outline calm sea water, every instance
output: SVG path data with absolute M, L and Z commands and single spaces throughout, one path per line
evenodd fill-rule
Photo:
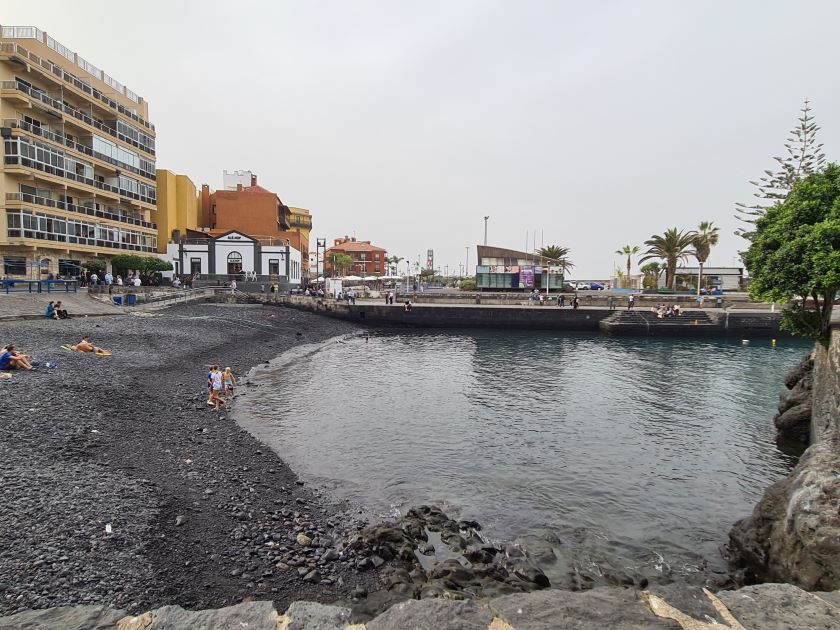
M 278 452 L 303 477 L 378 515 L 389 515 L 419 503 L 438 502 L 454 515 L 478 520 L 492 539 L 522 541 L 529 548 L 548 550 L 546 571 L 557 586 L 578 573 L 595 579 L 614 572 L 645 574 L 649 579 L 705 581 L 726 570 L 719 552 L 733 521 L 749 514 L 765 488 L 791 470 L 796 459 L 777 450 L 771 419 L 784 375 L 809 348 L 802 342 L 783 340 L 774 349 L 768 340 L 746 342 L 623 338 L 555 333 L 490 331 L 486 332 L 373 334 L 345 339 L 284 366 L 255 370 L 252 387 L 237 403 L 237 420 Z

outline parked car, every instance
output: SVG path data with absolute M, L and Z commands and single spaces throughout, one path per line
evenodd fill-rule
M 593 282 L 589 284 L 589 288 L 592 290 L 605 290 L 605 286 L 604 285 L 600 283 Z
M 586 282 L 579 282 L 573 284 L 573 287 L 578 290 L 589 290 L 590 288 L 590 283 Z

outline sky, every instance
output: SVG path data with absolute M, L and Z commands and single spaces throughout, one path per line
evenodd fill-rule
M 836 77 L 836 33 L 840 4 L 832 1 L 639 1 L 433 0 L 168 1 L 148 0 L 131 5 L 95 0 L 6 0 L 0 9 L 2 25 L 35 25 L 145 98 L 157 131 L 158 167 L 188 175 L 196 184 L 222 188 L 222 170 L 251 170 L 288 205 L 307 208 L 313 213 L 313 238 L 356 235 L 413 262 L 433 248 L 436 268 L 454 273 L 467 261 L 472 269 L 488 215 L 488 244 L 515 249 L 560 245 L 570 248 L 574 279 L 606 279 L 625 260 L 613 252 L 625 245 L 637 245 L 671 227 L 690 229 L 707 220 L 720 227 L 720 244 L 712 250 L 709 266 L 739 266 L 738 253 L 747 244 L 735 234 L 734 203 L 752 200 L 753 181 L 780 155 L 806 96 L 811 102 L 829 161 L 840 159 L 840 86 Z

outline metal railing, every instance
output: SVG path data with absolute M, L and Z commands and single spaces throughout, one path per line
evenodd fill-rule
M 7 165 L 18 165 L 38 170 L 58 177 L 62 177 L 70 180 L 106 191 L 111 192 L 123 197 L 127 197 L 156 206 L 156 200 L 152 198 L 108 184 L 104 182 L 77 174 L 62 168 L 53 167 L 24 156 L 18 155 L 5 155 L 4 162 Z
M 154 157 L 156 149 L 148 147 L 121 133 L 115 128 L 110 127 L 91 117 L 71 106 L 50 96 L 46 91 L 29 86 L 17 80 L 0 81 L 0 89 L 13 89 L 41 102 L 60 112 L 65 113 L 82 122 L 146 152 Z
M 75 204 L 59 200 L 18 192 L 20 193 L 6 193 L 6 201 L 18 201 L 46 207 L 60 209 L 96 217 L 108 219 L 151 229 L 157 229 L 156 223 L 149 222 L 126 215 L 118 214 L 98 209 L 99 208 Z
M 122 169 L 125 169 L 156 182 L 156 175 L 120 161 L 95 150 L 88 146 L 74 141 L 62 135 L 50 131 L 42 127 L 34 125 L 25 121 L 17 119 L 3 119 L 2 123 L 4 127 L 22 129 L 33 134 L 63 145 L 86 155 L 109 163 Z
M 124 106 L 120 104 L 87 83 L 79 79 L 51 62 L 36 55 L 17 43 L 0 43 L 0 53 L 13 54 L 18 54 L 26 58 L 50 73 L 100 101 L 112 109 L 140 124 L 151 131 L 155 130 L 154 125 Z

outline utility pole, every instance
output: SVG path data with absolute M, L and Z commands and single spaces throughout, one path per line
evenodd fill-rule
M 465 271 L 465 275 L 469 277 L 469 267 L 468 263 L 469 255 L 469 246 L 466 246 L 466 256 Z
M 489 215 L 488 216 L 484 216 L 484 224 L 485 222 L 484 229 L 484 244 L 486 247 L 487 243 L 487 230 Z

